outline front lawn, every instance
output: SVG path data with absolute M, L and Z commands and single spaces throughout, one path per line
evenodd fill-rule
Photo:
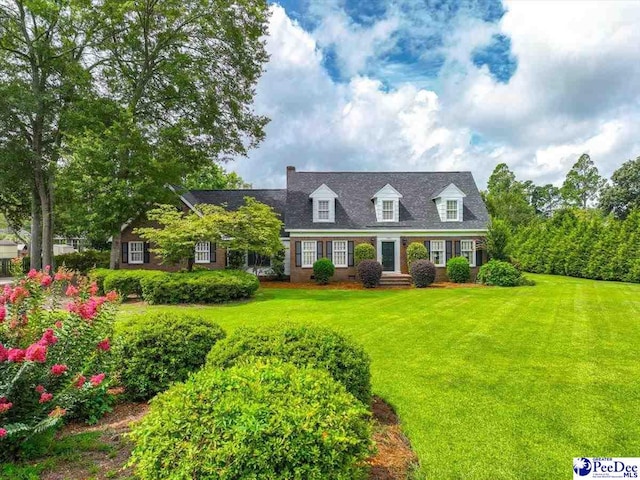
M 330 326 L 357 339 L 372 357 L 373 391 L 395 406 L 405 429 L 421 462 L 422 472 L 430 479 L 534 479 L 571 478 L 573 456 L 638 456 L 640 445 L 640 285 L 603 282 L 531 274 L 538 284 L 534 287 L 507 288 L 479 288 L 348 291 L 330 290 L 260 289 L 254 300 L 222 306 L 200 307 L 125 305 L 120 316 L 130 318 L 145 311 L 196 311 L 219 322 L 225 330 L 244 325 L 272 324 L 284 321 L 316 323 Z

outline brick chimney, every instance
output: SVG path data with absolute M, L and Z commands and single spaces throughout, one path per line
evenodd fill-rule
M 296 171 L 296 167 L 294 166 L 287 166 L 287 174 L 291 172 L 295 172 Z

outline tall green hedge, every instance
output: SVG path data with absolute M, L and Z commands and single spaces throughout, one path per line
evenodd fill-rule
M 536 222 L 518 230 L 512 238 L 510 248 L 512 259 L 520 269 L 531 272 L 564 275 L 594 279 L 640 282 L 640 211 L 632 212 L 623 222 L 610 216 L 603 216 L 597 211 L 584 211 L 567 209 L 556 212 L 552 218 Z

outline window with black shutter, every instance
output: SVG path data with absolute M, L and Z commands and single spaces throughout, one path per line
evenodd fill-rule
M 317 259 L 323 258 L 323 243 L 322 241 L 318 241 L 317 244 Z
M 301 241 L 296 241 L 295 244 L 295 266 L 297 267 L 301 267 L 302 265 L 302 248 Z
M 150 257 L 149 246 L 149 242 L 145 242 L 143 246 L 143 261 L 146 265 L 146 263 L 150 263 Z
M 453 240 L 455 256 L 457 257 L 461 256 L 461 245 L 459 240 L 455 240 L 454 242 Z
M 333 242 L 331 241 L 327 241 L 326 244 L 326 256 L 329 260 L 333 261 L 332 254 L 332 246 Z
M 121 262 L 125 264 L 128 263 L 128 242 L 122 242 L 121 246 L 122 254 Z
M 354 241 L 348 241 L 348 266 L 354 266 Z
M 453 247 L 452 242 L 451 240 L 447 240 L 445 243 L 446 249 L 446 261 L 447 261 L 452 258 L 452 251 Z

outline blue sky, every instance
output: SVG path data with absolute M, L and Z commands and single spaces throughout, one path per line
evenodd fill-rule
M 471 170 L 482 187 L 495 164 L 506 161 L 522 179 L 558 183 L 581 153 L 588 152 L 604 174 L 609 175 L 621 162 L 640 155 L 640 33 L 640 2 L 551 1 L 449 0 L 284 0 L 273 4 L 267 47 L 271 57 L 257 88 L 256 111 L 271 117 L 266 140 L 246 158 L 238 159 L 229 166 L 257 187 L 283 186 L 286 164 L 304 170 Z

